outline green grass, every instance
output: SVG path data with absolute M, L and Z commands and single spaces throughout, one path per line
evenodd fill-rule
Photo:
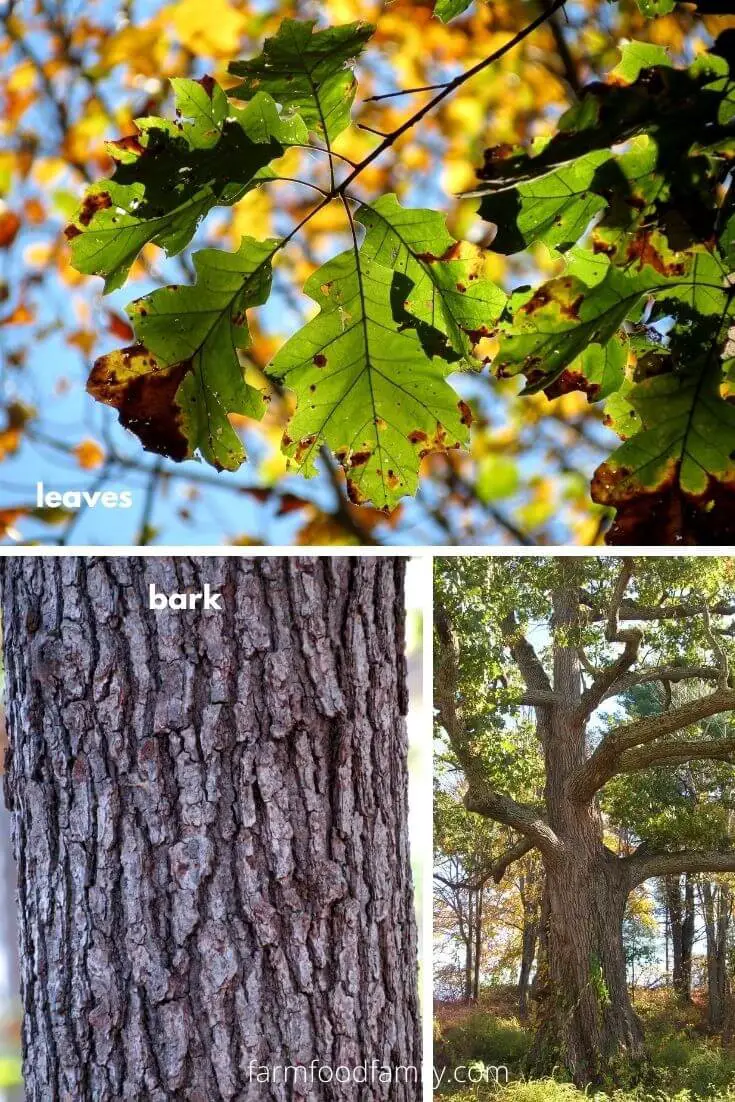
M 22 1085 L 22 1067 L 20 1058 L 11 1056 L 0 1056 L 0 1088 L 10 1087 Z
M 527 1102 L 697 1102 L 699 1096 L 686 1089 L 671 1093 L 664 1090 L 649 1090 L 641 1087 L 633 1091 L 615 1091 L 611 1094 L 584 1092 L 572 1086 L 549 1079 L 515 1083 L 498 1090 L 487 1087 L 472 1087 L 460 1092 L 442 1093 L 438 1097 L 444 1102 Z M 735 1102 L 735 1088 L 730 1088 L 707 1096 L 709 1102 Z
M 643 1083 L 634 1089 L 610 1089 L 604 1092 L 582 1091 L 563 1080 L 561 1069 L 558 1079 L 524 1080 L 524 1063 L 531 1041 L 531 1031 L 509 1014 L 511 1006 L 503 994 L 489 993 L 480 1007 L 440 1007 L 435 1027 L 435 1065 L 439 1068 L 504 1066 L 508 1068 L 509 1085 L 497 1085 L 492 1082 L 472 1086 L 443 1085 L 435 1093 L 438 1102 L 735 1102 L 735 1051 L 723 1047 L 718 1038 L 706 1037 L 702 1006 L 680 1004 L 669 992 L 658 992 L 641 1000 L 636 1008 L 644 1024 L 649 1060 Z

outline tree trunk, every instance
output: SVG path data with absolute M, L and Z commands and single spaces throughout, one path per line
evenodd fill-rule
M 538 902 L 534 884 L 529 884 L 530 878 L 524 875 L 520 877 L 519 891 L 523 913 L 523 919 L 520 966 L 518 984 L 518 1012 L 520 1021 L 526 1021 L 529 1016 L 529 1004 L 530 978 L 535 958 L 539 931 Z
M 628 891 L 614 860 L 601 853 L 595 860 L 570 862 L 559 868 L 547 868 L 547 926 L 535 994 L 539 1004 L 539 1026 L 531 1055 L 531 1065 L 535 1072 L 546 1073 L 562 1062 L 577 1084 L 599 1083 L 624 1060 L 634 1074 L 643 1056 L 643 1033 L 632 1007 L 627 987 L 622 925 Z
M 484 887 L 480 886 L 477 890 L 476 894 L 475 915 L 475 936 L 473 970 L 473 1001 L 477 1003 L 479 996 L 480 964 L 481 958 L 482 925 L 483 919 L 483 903 Z
M 628 991 L 622 927 L 629 883 L 617 857 L 603 845 L 602 819 L 596 803 L 574 803 L 568 798 L 567 783 L 571 774 L 586 756 L 586 724 L 579 714 L 581 680 L 575 635 L 579 612 L 577 589 L 563 586 L 554 593 L 554 689 L 561 701 L 544 718 L 539 735 L 545 748 L 546 798 L 550 826 L 565 847 L 562 861 L 548 854 L 543 863 L 546 872 L 544 914 L 546 923 L 535 991 L 539 1004 L 539 1024 L 529 1060 L 534 1073 L 550 1073 L 556 1065 L 565 1066 L 578 1086 L 601 1083 L 625 1063 L 634 1077 L 644 1055 L 642 1029 L 632 1007 Z
M 420 1066 L 415 927 L 407 841 L 403 563 L 389 558 L 272 559 L 36 558 L 5 559 L 2 569 L 10 758 L 7 784 L 19 878 L 25 1091 L 28 1102 L 178 1102 L 417 1101 L 421 1086 L 399 1073 L 393 1084 L 375 1081 L 369 1064 Z M 223 611 L 148 611 L 148 592 L 202 591 L 205 581 L 222 596 Z M 309 1080 L 313 1060 L 328 1069 L 368 1067 L 367 1085 Z M 284 1086 L 283 1065 L 305 1065 Z
M 708 1007 L 708 1026 L 712 1032 L 720 1033 L 724 1028 L 728 1013 L 730 997 L 729 978 L 727 964 L 728 938 L 732 904 L 729 889 L 723 884 L 714 884 L 705 880 L 701 885 L 702 907 L 705 927 L 707 951 Z
M 472 889 L 468 889 L 467 894 L 468 903 L 467 918 L 467 933 L 466 938 L 464 1002 L 469 1005 L 472 1000 L 473 956 L 474 946 L 473 895 Z
M 691 973 L 692 953 L 695 930 L 694 891 L 692 878 L 688 874 L 683 877 L 684 891 L 682 896 L 681 877 L 667 877 L 664 881 L 666 905 L 668 910 L 672 939 L 673 961 L 672 984 L 677 995 L 685 1002 L 691 1001 Z

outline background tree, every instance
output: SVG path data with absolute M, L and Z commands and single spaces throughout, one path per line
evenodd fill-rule
M 539 862 L 532 854 L 516 861 L 511 874 L 498 884 L 499 863 L 508 848 L 508 830 L 488 820 L 478 824 L 476 815 L 466 812 L 459 791 L 439 786 L 434 798 L 434 872 L 435 892 L 434 931 L 437 944 L 436 990 L 441 996 L 461 990 L 464 1003 L 478 1002 L 483 984 L 499 976 L 512 978 L 516 985 L 518 1014 L 523 1021 L 528 1017 L 528 996 L 538 937 L 542 877 Z
M 580 1084 L 620 1073 L 622 1060 L 634 1072 L 643 1057 L 643 1036 L 627 990 L 622 926 L 629 893 L 652 877 L 734 871 L 735 851 L 727 822 L 692 846 L 687 836 L 641 837 L 632 852 L 618 855 L 605 844 L 601 798 L 614 778 L 694 763 L 730 762 L 735 746 L 728 715 L 735 705 L 735 691 L 730 686 L 731 618 L 735 611 L 731 560 L 469 560 L 437 560 L 435 695 L 440 719 L 467 780 L 466 808 L 512 828 L 518 840 L 512 856 L 535 848 L 541 854 L 546 880 L 538 985 L 538 1026 L 532 1061 L 537 1071 L 562 1063 Z M 512 782 L 506 784 L 484 763 L 483 744 L 519 704 L 533 708 L 545 773 L 544 798 L 521 803 Z M 659 713 L 619 723 L 607 702 L 634 686 L 653 682 L 665 686 L 664 703 Z M 485 703 L 495 700 L 494 718 L 488 730 L 478 734 L 474 701 L 479 692 Z M 673 687 L 691 682 L 692 694 L 680 704 L 673 698 Z M 722 791 L 715 780 L 709 798 L 716 803 Z M 514 671 L 498 679 L 510 656 Z M 703 735 L 698 726 L 718 716 Z
M 27 1099 L 278 1099 L 311 1095 L 311 1089 L 248 1080 L 248 1065 L 295 1065 L 420 1064 L 416 971 L 416 935 L 407 840 L 403 562 L 391 559 L 14 559 L 3 562 L 2 587 L 10 756 L 6 783 L 19 871 L 24 1076 Z M 222 594 L 223 612 L 148 611 L 148 584 L 165 593 L 200 590 L 205 581 Z M 416 1102 L 420 1085 L 362 1085 L 365 1098 Z M 333 1083 L 316 1089 L 323 1100 L 352 1098 L 355 1087 Z
M 677 66 L 710 46 L 728 21 L 687 4 L 584 1 L 563 14 L 531 1 L 484 4 L 380 3 L 369 0 L 258 0 L 215 0 L 206 17 L 193 1 L 88 4 L 83 19 L 69 0 L 42 0 L 38 5 L 5 5 L 2 80 L 4 151 L 0 160 L 2 285 L 0 400 L 2 404 L 0 515 L 5 539 L 156 541 L 240 540 L 246 542 L 596 542 L 609 521 L 610 508 L 589 502 L 589 477 L 615 438 L 602 422 L 629 415 L 627 399 L 603 410 L 566 385 L 519 398 L 517 381 L 467 373 L 455 383 L 474 417 L 469 448 L 423 458 L 420 491 L 390 515 L 348 501 L 337 462 L 321 454 L 315 481 L 289 475 L 281 448 L 283 425 L 293 411 L 293 398 L 263 380 L 263 368 L 313 308 L 300 289 L 323 260 L 351 246 L 350 227 L 338 202 L 324 208 L 280 257 L 269 306 L 250 312 L 251 343 L 241 354 L 248 383 L 264 388 L 270 401 L 261 422 L 237 412 L 230 419 L 249 453 L 249 464 L 232 475 L 149 455 L 116 422 L 115 412 L 93 403 L 83 390 L 94 358 L 132 337 L 124 304 L 168 283 L 193 283 L 191 251 L 210 244 L 235 250 L 243 236 L 284 236 L 307 214 L 315 188 L 329 189 L 331 164 L 324 153 L 292 147 L 279 167 L 282 177 L 308 178 L 311 189 L 283 180 L 256 188 L 201 226 L 192 245 L 173 259 L 147 244 L 132 267 L 130 292 L 101 299 L 99 281 L 72 268 L 61 227 L 76 214 L 84 185 L 109 173 L 114 165 L 105 141 L 134 133 L 133 118 L 172 114 L 171 79 L 211 77 L 228 88 L 237 82 L 225 72 L 230 60 L 257 55 L 285 18 L 319 18 L 322 25 L 372 20 L 378 29 L 359 60 L 354 124 L 338 138 L 334 155 L 359 163 L 392 131 L 430 100 L 433 91 L 374 99 L 400 90 L 434 85 L 482 62 L 543 14 L 548 19 L 476 79 L 457 89 L 365 169 L 360 182 L 369 198 L 395 192 L 402 204 L 447 211 L 450 234 L 489 246 L 493 227 L 475 218 L 479 200 L 461 195 L 475 186 L 485 148 L 522 145 L 555 131 L 558 115 L 580 98 L 583 87 L 610 72 L 619 59 L 618 43 L 627 37 L 666 48 Z M 560 272 L 559 241 L 533 241 L 509 255 L 502 237 L 488 255 L 489 274 L 506 289 Z M 36 507 L 36 480 L 88 489 L 129 487 L 136 493 L 134 509 L 113 514 Z M 480 350 L 483 357 L 497 351 L 490 336 Z M 631 375 L 637 346 L 629 349 Z

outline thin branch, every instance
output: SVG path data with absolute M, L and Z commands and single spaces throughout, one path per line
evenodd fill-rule
M 357 127 L 368 132 L 384 138 L 387 136 L 388 132 L 384 131 L 363 123 L 357 122 Z
M 459 76 L 445 82 L 404 89 L 365 98 L 364 102 L 373 102 L 428 91 L 440 90 L 439 95 L 433 98 L 421 113 L 425 113 L 448 94 L 476 74 L 501 57 L 541 25 L 549 20 L 556 12 L 562 8 L 566 0 L 554 0 L 546 5 L 546 9 L 542 14 L 520 31 L 510 40 L 491 55 Z
M 163 471 L 163 460 L 159 457 L 151 470 L 147 485 L 138 533 L 135 542 L 140 546 L 150 545 L 152 533 L 152 521 L 156 495 Z
M 591 685 L 582 695 L 579 709 L 580 717 L 586 720 L 611 691 L 616 682 L 636 661 L 643 636 L 642 630 L 635 628 L 621 630 L 619 622 L 619 613 L 625 592 L 635 571 L 635 560 L 627 557 L 623 562 L 615 586 L 608 610 L 605 637 L 609 643 L 624 643 L 623 653 L 613 662 L 596 675 Z
M 728 657 L 720 639 L 718 639 L 714 633 L 712 628 L 710 612 L 705 600 L 702 605 L 702 612 L 704 620 L 705 634 L 709 642 L 716 659 L 718 671 L 717 676 L 717 683 L 719 688 L 726 689 L 729 681 L 729 666 Z
M 312 144 L 306 143 L 290 143 L 290 148 L 298 148 L 314 152 L 319 152 L 331 157 L 335 157 L 348 164 L 352 167 L 356 167 L 358 162 L 349 157 L 334 151 L 331 147 L 327 148 Z
M 577 70 L 577 66 L 565 37 L 563 26 L 556 13 L 550 13 L 549 25 L 556 44 L 557 52 L 562 63 L 564 77 L 575 98 L 579 97 L 582 87 Z M 541 7 L 548 12 L 550 5 L 549 0 L 541 0 Z
M 510 866 L 536 848 L 535 844 L 528 838 L 523 838 L 511 848 L 495 862 L 492 868 L 492 876 L 495 883 L 500 883 L 505 873 Z
M 353 171 L 337 188 L 341 194 L 362 171 L 398 139 L 455 90 L 506 54 L 536 29 L 547 21 L 554 12 L 562 8 L 566 0 L 553 0 L 549 8 L 525 27 L 520 30 L 515 36 L 493 53 L 450 81 L 440 87 L 438 93 L 406 120 L 387 135 L 381 143 L 359 163 Z

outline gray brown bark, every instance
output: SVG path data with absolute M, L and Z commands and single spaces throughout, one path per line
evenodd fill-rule
M 420 1066 L 416 976 L 416 937 L 408 852 L 402 561 L 389 558 L 6 559 L 2 571 L 10 757 L 6 788 L 13 814 L 21 934 L 24 1069 L 27 1102 L 164 1102 L 289 1102 L 304 1097 L 320 1102 L 417 1102 L 421 1086 L 372 1083 L 271 1085 L 249 1080 L 249 1065 L 409 1065 Z M 159 591 L 200 591 L 205 581 L 223 595 L 224 612 L 148 611 L 147 586 L 153 581 Z
M 625 904 L 631 885 L 621 862 L 604 846 L 601 815 L 595 803 L 577 803 L 569 799 L 569 783 L 586 758 L 586 716 L 581 706 L 579 654 L 575 639 L 579 609 L 576 588 L 560 585 L 554 594 L 554 667 L 553 686 L 558 703 L 543 720 L 546 782 L 545 800 L 549 826 L 563 847 L 563 857 L 545 856 L 544 930 L 534 994 L 539 1003 L 539 1025 L 531 1055 L 531 1065 L 536 1072 L 548 1072 L 562 1062 L 577 1084 L 601 1082 L 624 1056 L 633 1068 L 643 1058 L 643 1034 L 629 997 L 622 932 Z
M 673 958 L 672 983 L 674 990 L 683 1001 L 691 1001 L 692 955 L 695 931 L 694 887 L 691 875 L 685 874 L 683 880 L 683 894 L 680 877 L 668 877 L 664 879 L 664 893 L 671 934 Z
M 711 1032 L 721 1032 L 725 1027 L 730 1012 L 731 996 L 728 968 L 728 953 L 730 926 L 732 914 L 732 898 L 730 890 L 725 884 L 714 884 L 706 880 L 700 885 L 700 891 L 705 928 L 707 952 L 708 1024 Z

